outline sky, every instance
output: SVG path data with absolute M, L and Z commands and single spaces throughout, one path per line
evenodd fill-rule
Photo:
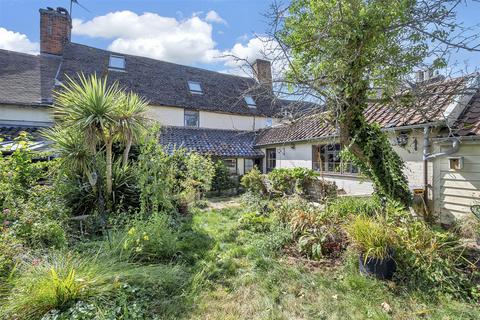
M 262 42 L 256 37 L 265 35 L 268 28 L 268 20 L 264 15 L 269 9 L 272 0 L 77 0 L 87 10 L 73 4 L 73 20 L 72 41 L 83 44 L 114 51 L 138 55 L 225 72 L 236 72 L 237 64 L 229 55 L 245 58 L 251 61 L 261 56 Z M 51 7 L 55 8 L 59 6 L 69 8 L 71 0 L 0 0 L 0 48 L 35 54 L 39 51 L 39 8 Z M 480 23 L 480 2 L 469 1 L 459 8 L 457 19 L 469 27 Z M 451 62 L 471 70 L 480 65 L 480 52 L 468 53 L 463 51 L 453 54 Z

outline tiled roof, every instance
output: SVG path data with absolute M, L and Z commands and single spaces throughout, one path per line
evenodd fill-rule
M 251 132 L 231 130 L 210 129 L 198 128 L 172 127 L 164 127 L 160 137 L 160 143 L 166 146 L 170 151 L 176 148 L 185 148 L 190 151 L 194 151 L 202 154 L 221 157 L 243 157 L 247 158 L 264 157 L 261 151 L 254 149 L 255 132 Z
M 446 113 L 447 109 L 451 104 L 456 102 L 459 94 L 468 93 L 465 88 L 471 77 L 462 77 L 444 81 L 433 83 L 413 89 L 419 91 L 419 98 L 414 105 L 407 106 L 403 105 L 388 105 L 372 104 L 365 110 L 365 116 L 370 123 L 377 123 L 386 128 L 391 128 L 441 122 L 445 121 Z M 336 127 L 329 119 L 329 113 L 325 112 L 300 118 L 288 124 L 264 130 L 258 134 L 256 145 L 265 145 L 317 139 L 336 135 L 337 132 Z M 478 119 L 478 128 L 480 128 L 480 96 L 477 102 L 478 108 L 471 109 L 469 121 L 473 121 L 473 118 Z M 470 105 L 465 108 L 468 110 Z
M 0 104 L 42 105 L 51 103 L 52 97 L 51 93 L 55 83 L 55 78 L 61 59 L 60 57 L 43 55 L 31 55 L 12 51 L 0 50 Z
M 40 131 L 43 129 L 40 127 L 32 127 L 12 126 L 0 126 L 0 139 L 4 142 L 8 141 L 12 141 L 14 138 L 18 137 L 21 132 L 27 132 L 31 140 L 41 140 L 40 135 Z
M 461 136 L 480 135 L 480 92 L 475 94 L 465 111 L 458 121 L 458 130 L 456 133 Z
M 193 109 L 252 115 L 261 115 L 272 116 L 279 112 L 280 100 L 265 94 L 265 90 L 254 90 L 251 94 L 256 102 L 256 108 L 249 108 L 242 96 L 246 91 L 258 86 L 253 78 L 241 77 L 142 57 L 115 53 L 125 58 L 125 71 L 113 71 L 108 69 L 109 56 L 112 52 L 74 43 L 70 43 L 65 47 L 61 71 L 61 75 L 65 74 L 75 78 L 78 73 L 103 75 L 107 75 L 110 81 L 118 81 L 123 88 L 133 91 L 149 100 L 151 104 L 158 105 L 183 107 Z M 204 94 L 192 94 L 189 90 L 187 81 L 199 82 Z

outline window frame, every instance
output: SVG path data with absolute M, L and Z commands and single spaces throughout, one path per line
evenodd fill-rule
M 200 127 L 200 114 L 198 110 L 192 110 L 184 109 L 184 127 L 194 128 L 198 127 L 196 128 Z M 191 116 L 195 114 L 196 116 L 196 124 L 195 126 L 187 125 L 187 116 Z
M 266 171 L 267 173 L 270 172 L 276 168 L 277 153 L 276 148 L 267 148 L 265 152 L 266 154 Z M 273 166 L 271 166 L 268 164 L 272 161 L 273 161 Z M 275 155 L 274 156 L 274 158 L 272 159 L 271 154 Z
M 108 67 L 110 70 L 119 71 L 125 71 L 126 69 L 126 61 L 125 56 L 116 55 L 114 54 L 110 54 L 109 56 Z M 112 65 L 112 59 L 115 60 L 115 59 L 122 60 L 123 62 L 123 67 L 117 67 Z
M 334 144 L 326 144 L 312 145 L 312 170 L 323 173 L 328 174 L 346 175 L 351 176 L 356 176 L 360 174 L 360 169 L 351 162 L 343 162 L 340 156 L 341 150 L 340 144 L 336 143 Z M 329 161 L 329 159 L 333 159 L 335 161 Z
M 233 175 L 238 175 L 238 159 L 236 158 L 226 158 L 222 159 L 223 164 L 226 166 L 229 171 L 230 174 Z M 232 172 L 230 169 L 232 168 L 225 163 L 229 161 L 234 161 L 235 165 L 235 172 Z
M 188 80 L 187 83 L 188 88 L 190 92 L 190 93 L 195 94 L 203 94 L 203 90 L 200 82 L 198 81 Z M 198 85 L 199 90 L 192 89 L 192 86 L 195 86 Z
M 251 158 L 244 158 L 244 169 L 243 167 L 244 174 L 248 174 L 247 173 L 255 168 L 255 159 Z M 246 165 L 247 161 L 247 160 L 252 162 L 252 164 L 251 168 L 247 171 Z

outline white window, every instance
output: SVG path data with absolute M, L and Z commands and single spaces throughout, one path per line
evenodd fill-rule
M 184 113 L 184 125 L 187 127 L 198 127 L 199 125 L 199 112 L 194 110 L 185 110 Z
M 244 98 L 245 101 L 248 107 L 252 108 L 256 108 L 256 105 L 255 101 L 251 95 L 246 95 Z
M 193 93 L 198 94 L 202 94 L 203 92 L 201 86 L 202 85 L 198 82 L 192 81 L 188 81 L 188 84 L 190 92 Z
M 229 170 L 230 174 L 237 174 L 237 159 L 223 159 L 223 161 L 225 165 L 228 169 Z
M 109 67 L 110 69 L 121 70 L 125 70 L 125 57 L 122 56 L 110 55 L 109 62 Z

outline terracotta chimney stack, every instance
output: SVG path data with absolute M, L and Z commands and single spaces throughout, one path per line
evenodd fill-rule
M 55 9 L 47 7 L 47 9 L 40 9 L 40 52 L 42 53 L 58 55 L 62 55 L 65 45 L 71 41 L 71 29 L 72 27 L 70 15 L 66 9 L 59 7 Z
M 272 86 L 272 74 L 271 65 L 270 61 L 265 60 L 261 59 L 257 59 L 253 64 L 253 67 L 254 75 L 257 80 L 260 84 L 265 84 L 271 86 Z

